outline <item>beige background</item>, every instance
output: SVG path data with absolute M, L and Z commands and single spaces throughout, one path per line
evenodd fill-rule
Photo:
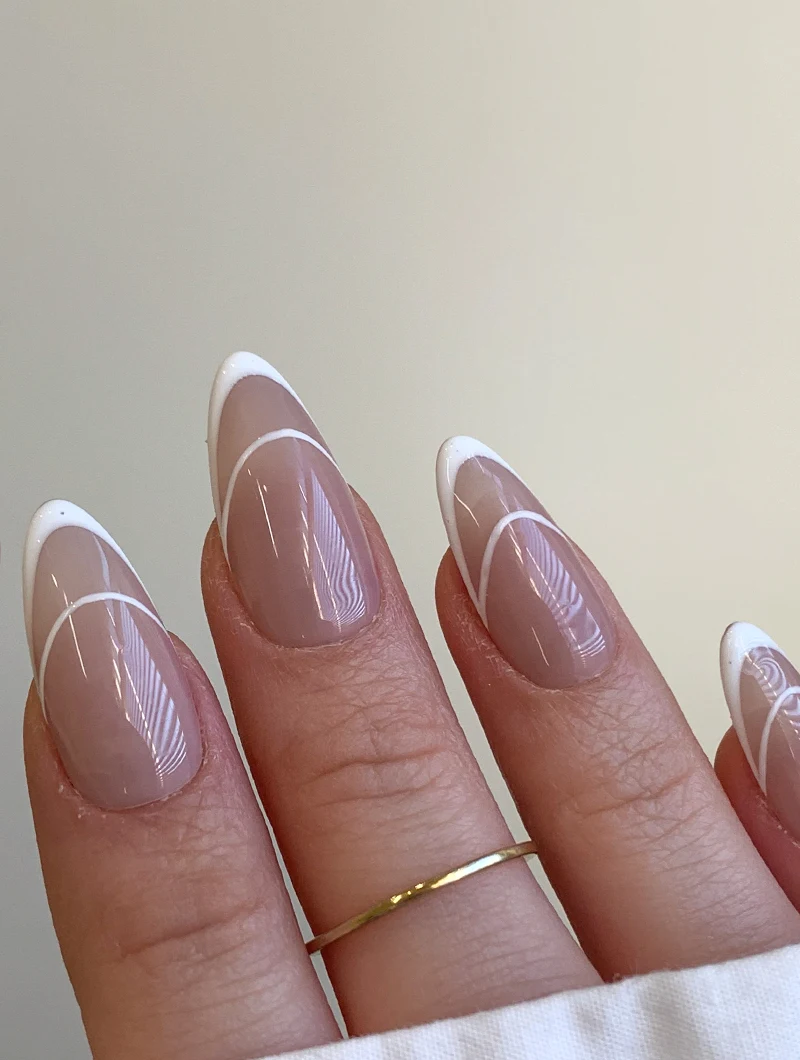
M 28 669 L 21 621 L 19 559 L 26 518 L 41 500 L 61 494 L 90 509 L 124 545 L 169 622 L 218 677 L 200 605 L 197 572 L 200 544 L 212 512 L 203 444 L 207 392 L 217 361 L 235 348 L 250 348 L 271 358 L 305 397 L 355 486 L 371 501 L 387 532 L 471 736 L 484 755 L 474 720 L 445 655 L 432 607 L 432 579 L 444 545 L 431 472 L 437 444 L 451 432 L 475 433 L 506 456 L 607 575 L 678 693 L 703 744 L 711 751 L 727 723 L 715 668 L 718 637 L 728 620 L 746 616 L 800 654 L 792 571 L 800 503 L 794 484 L 798 455 L 800 12 L 796 1 L 542 2 L 443 0 L 278 2 L 5 0 L 0 7 L 2 237 L 0 447 L 0 610 L 2 867 L 0 937 L 1 1054 L 18 1060 L 85 1057 L 79 1022 L 48 921 L 24 791 L 19 730 Z

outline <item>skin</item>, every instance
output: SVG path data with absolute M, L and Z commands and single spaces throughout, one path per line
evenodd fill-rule
M 644 971 L 714 962 L 800 942 L 800 849 L 769 813 L 735 739 L 725 738 L 713 773 L 664 682 L 600 575 L 585 562 L 617 629 L 615 657 L 599 677 L 568 690 L 542 690 L 508 666 L 485 631 L 448 552 L 438 575 L 437 600 L 445 636 L 546 870 L 573 924 L 580 946 L 562 925 L 521 861 L 498 867 L 371 924 L 323 952 L 350 1033 L 361 1034 L 506 1004 Z M 195 778 L 165 801 L 122 812 L 101 811 L 82 799 L 67 778 L 32 689 L 25 714 L 25 751 L 31 800 L 53 921 L 96 1060 L 236 1060 L 334 1041 L 339 1032 L 302 943 L 256 797 L 210 685 L 187 648 L 175 641 L 201 721 L 205 757 Z M 383 589 L 376 620 L 348 642 L 311 648 L 281 648 L 256 630 L 235 590 L 214 526 L 208 534 L 201 567 L 205 606 L 245 753 L 260 797 L 313 930 L 324 931 L 396 890 L 511 841 L 505 825 L 459 727 L 385 542 L 368 509 L 358 502 Z
M 721 785 L 762 858 L 795 907 L 800 910 L 800 843 L 781 824 L 768 805 L 747 762 L 735 733 L 732 728 L 724 736 L 719 746 L 715 761 L 715 770 Z

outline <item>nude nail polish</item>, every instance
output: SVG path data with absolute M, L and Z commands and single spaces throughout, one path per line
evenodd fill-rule
M 119 546 L 91 516 L 71 503 L 59 500 L 46 503 L 33 517 L 26 539 L 23 574 L 25 618 L 34 676 L 44 714 L 67 773 L 76 789 L 87 799 L 101 808 L 118 810 L 147 804 L 177 792 L 195 775 L 202 758 L 202 743 L 198 719 L 188 684 L 168 634 L 145 589 Z
M 380 589 L 371 550 L 351 492 L 325 442 L 296 393 L 273 367 L 252 353 L 237 353 L 228 358 L 219 369 L 212 391 L 209 416 L 209 452 L 212 489 L 223 548 L 242 601 L 257 628 L 276 643 L 292 647 L 311 647 L 343 641 L 371 623 L 380 604 Z
M 451 547 L 471 599 L 496 645 L 511 665 L 539 686 L 556 689 L 572 687 L 598 676 L 609 664 L 616 644 L 613 623 L 573 546 L 518 476 L 497 454 L 474 439 L 459 436 L 446 442 L 440 451 L 437 466 L 438 495 Z
M 757 627 L 748 623 L 738 622 L 729 627 L 722 640 L 720 661 L 724 691 L 735 729 L 748 762 L 771 808 L 787 830 L 800 840 L 800 674 L 773 640 Z

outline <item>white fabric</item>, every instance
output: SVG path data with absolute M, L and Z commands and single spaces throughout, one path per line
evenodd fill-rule
M 800 1060 L 800 945 L 725 964 L 682 971 L 651 974 L 610 985 L 563 994 L 490 1012 L 288 1054 L 287 1060 L 514 1060 L 721 1060 Z

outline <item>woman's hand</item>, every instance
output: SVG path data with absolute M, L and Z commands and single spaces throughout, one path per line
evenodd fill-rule
M 527 827 L 578 938 L 576 943 L 520 860 L 492 868 L 354 931 L 322 950 L 349 1032 L 362 1034 L 507 1004 L 641 972 L 721 961 L 800 941 L 800 849 L 769 810 L 735 737 L 724 740 L 717 763 L 724 791 L 663 680 L 602 578 L 497 455 L 469 439 L 456 439 L 440 454 L 439 489 L 451 547 L 440 569 L 436 596 L 446 638 Z M 236 1060 L 333 1041 L 339 1033 L 296 923 L 264 820 L 211 686 L 187 648 L 167 634 L 148 595 L 117 545 L 85 512 L 53 501 L 34 517 L 26 551 L 26 616 L 36 679 L 26 711 L 25 746 L 31 799 L 53 920 L 97 1060 Z M 353 497 L 316 428 L 290 387 L 260 358 L 238 353 L 224 362 L 212 395 L 209 443 L 217 520 L 206 541 L 201 572 L 206 610 L 244 749 L 264 808 L 313 931 L 324 932 L 398 891 L 513 842 L 464 736 L 380 530 L 365 505 Z M 774 711 L 764 754 L 780 762 L 780 812 L 787 813 L 785 742 L 798 739 L 789 716 L 799 701 L 791 690 Z M 742 664 L 758 655 L 732 633 L 727 642 L 734 699 Z M 763 732 L 777 696 L 764 709 L 747 707 L 749 733 Z

